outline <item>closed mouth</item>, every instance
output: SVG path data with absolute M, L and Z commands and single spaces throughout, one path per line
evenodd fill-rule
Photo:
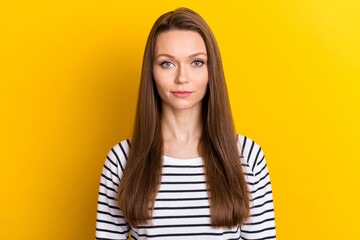
M 173 93 L 178 93 L 182 94 L 189 93 L 193 93 L 190 91 L 170 91 Z

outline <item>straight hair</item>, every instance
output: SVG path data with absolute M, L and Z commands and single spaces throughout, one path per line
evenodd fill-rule
M 161 183 L 162 169 L 163 142 L 161 126 L 161 99 L 157 91 L 152 73 L 153 69 L 155 41 L 160 33 L 173 30 L 188 30 L 198 32 L 202 37 L 206 46 L 208 57 L 208 84 L 207 91 L 202 101 L 202 131 L 198 146 L 198 153 L 203 158 L 205 176 L 209 198 L 211 223 L 212 227 L 221 227 L 230 228 L 244 223 L 250 217 L 249 193 L 242 168 L 240 156 L 237 146 L 237 138 L 232 117 L 220 52 L 214 36 L 210 28 L 201 16 L 192 10 L 185 8 L 178 8 L 159 17 L 154 24 L 148 37 L 144 53 L 133 134 L 128 158 L 119 187 L 119 194 L 118 199 L 119 205 L 127 222 L 133 227 L 148 223 L 152 218 L 156 196 Z

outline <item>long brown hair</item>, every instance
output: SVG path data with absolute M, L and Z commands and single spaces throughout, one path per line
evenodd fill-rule
M 198 151 L 204 162 L 205 175 L 209 194 L 211 222 L 213 227 L 231 227 L 242 224 L 249 216 L 249 194 L 241 165 L 237 144 L 237 136 L 235 132 L 225 80 L 220 52 L 215 37 L 207 24 L 200 15 L 187 8 L 178 8 L 159 17 L 153 26 L 148 37 L 143 58 L 142 72 L 139 90 L 135 122 L 128 159 L 119 188 L 119 205 L 126 219 L 130 225 L 135 227 L 141 224 L 146 224 L 152 217 L 153 209 L 157 192 L 161 182 L 162 166 L 163 142 L 161 126 L 161 99 L 156 89 L 152 73 L 153 67 L 155 41 L 159 33 L 171 30 L 190 30 L 198 32 L 205 42 L 208 56 L 208 89 L 202 101 L 202 133 L 198 147 Z

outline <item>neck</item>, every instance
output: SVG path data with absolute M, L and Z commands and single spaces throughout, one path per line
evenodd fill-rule
M 162 128 L 163 138 L 165 142 L 170 141 L 174 141 L 182 144 L 186 144 L 194 142 L 198 142 L 200 138 L 202 130 L 202 128 L 201 103 L 195 107 L 190 109 L 180 110 L 174 109 L 163 103 L 162 110 Z

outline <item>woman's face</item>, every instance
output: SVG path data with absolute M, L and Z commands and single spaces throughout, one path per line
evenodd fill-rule
M 196 108 L 200 109 L 202 100 L 207 90 L 208 79 L 207 56 L 206 46 L 204 41 L 200 34 L 194 31 L 186 30 L 171 30 L 159 34 L 156 39 L 154 52 L 153 75 L 158 92 L 162 100 L 163 106 L 169 107 L 175 110 L 182 110 Z

